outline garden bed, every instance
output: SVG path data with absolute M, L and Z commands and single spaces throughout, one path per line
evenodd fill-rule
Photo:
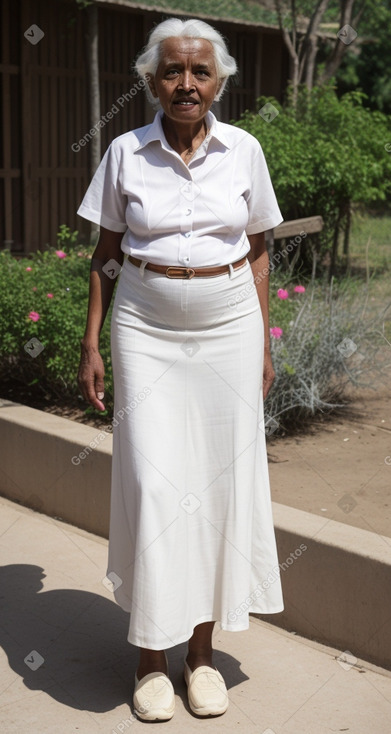
M 347 278 L 327 284 L 326 279 L 311 280 L 308 274 L 292 275 L 276 267 L 270 273 L 270 319 L 271 349 L 276 378 L 265 404 L 268 432 L 278 437 L 305 431 L 311 423 L 322 425 L 330 414 L 343 413 L 351 399 L 350 386 L 365 386 L 378 382 L 390 352 L 391 335 L 390 308 L 386 309 L 388 296 L 388 275 L 370 280 L 368 267 L 366 284 L 361 278 Z M 92 248 L 81 247 L 72 240 L 63 245 L 61 250 L 50 249 L 25 257 L 13 257 L 7 252 L 0 253 L 0 377 L 3 397 L 98 428 L 108 424 L 113 415 L 113 385 L 110 354 L 110 307 L 100 336 L 100 350 L 105 368 L 105 413 L 98 413 L 82 399 L 77 382 L 81 338 L 84 332 L 87 309 L 89 274 Z M 384 222 L 378 239 L 373 219 L 375 232 L 369 253 L 389 249 Z M 385 255 L 382 260 L 387 271 Z

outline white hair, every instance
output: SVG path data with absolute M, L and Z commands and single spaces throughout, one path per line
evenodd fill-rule
M 226 86 L 229 77 L 237 72 L 237 65 L 235 60 L 229 53 L 223 37 L 216 29 L 202 20 L 192 19 L 183 21 L 178 18 L 169 18 L 156 26 L 150 34 L 147 44 L 137 58 L 134 64 L 134 68 L 137 74 L 145 81 L 151 76 L 155 75 L 161 56 L 161 43 L 168 38 L 177 37 L 184 37 L 208 40 L 212 43 L 218 79 L 222 81 L 221 87 L 215 97 L 215 101 L 220 100 Z M 147 82 L 144 86 L 149 101 L 155 109 L 160 107 L 159 101 L 152 95 Z

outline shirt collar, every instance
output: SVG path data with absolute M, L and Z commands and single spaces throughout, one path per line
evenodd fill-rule
M 156 112 L 153 122 L 149 125 L 147 130 L 141 140 L 139 145 L 135 150 L 140 150 L 151 142 L 154 141 L 160 141 L 163 147 L 167 148 L 168 144 L 164 132 L 162 125 L 162 117 L 165 112 L 161 109 Z M 230 148 L 231 146 L 223 129 L 221 124 L 217 119 L 213 113 L 209 110 L 205 116 L 208 132 L 206 139 L 215 138 L 227 148 Z

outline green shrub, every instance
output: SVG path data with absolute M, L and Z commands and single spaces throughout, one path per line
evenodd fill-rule
M 36 385 L 36 394 L 48 393 L 53 396 L 63 397 L 71 402 L 78 396 L 77 374 L 80 355 L 80 341 L 84 332 L 87 311 L 91 249 L 81 248 L 67 250 L 65 257 L 59 257 L 54 249 L 36 253 L 28 258 L 15 259 L 6 251 L 0 253 L 1 312 L 0 319 L 0 378 L 4 381 L 11 380 L 26 385 Z M 105 366 L 108 403 L 112 398 L 112 381 L 110 364 L 109 313 L 101 337 L 101 351 Z M 28 314 L 36 314 L 40 317 L 34 322 Z
M 372 111 L 362 106 L 365 95 L 358 92 L 350 92 L 339 99 L 331 85 L 320 88 L 314 88 L 310 94 L 304 87 L 300 89 L 297 106 L 293 108 L 289 101 L 284 108 L 273 98 L 260 97 L 256 102 L 259 111 L 267 103 L 271 103 L 279 113 L 268 122 L 257 112 L 246 111 L 235 124 L 254 135 L 262 145 L 283 217 L 287 220 L 316 215 L 323 216 L 325 226 L 318 238 L 321 257 L 330 251 L 334 261 L 337 254 L 338 236 L 344 227 L 349 228 L 351 204 L 375 205 L 389 202 L 391 191 L 391 155 L 388 151 L 391 143 L 391 117 L 377 111 Z

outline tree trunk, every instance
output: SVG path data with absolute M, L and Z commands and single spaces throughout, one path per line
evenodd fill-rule
M 296 108 L 297 102 L 298 93 L 299 75 L 299 60 L 297 54 L 291 57 L 291 64 L 290 62 L 291 74 L 292 88 L 293 92 L 292 97 L 292 104 L 293 108 Z
M 348 256 L 349 248 L 349 240 L 351 220 L 351 207 L 350 202 L 347 202 L 345 210 L 346 218 L 344 233 L 344 239 L 343 254 Z
M 100 98 L 99 75 L 98 38 L 98 9 L 95 4 L 90 6 L 86 9 L 88 26 L 87 33 L 87 53 L 88 75 L 88 115 L 90 130 L 95 126 L 100 118 Z M 93 176 L 101 160 L 101 128 L 97 128 L 95 133 L 89 142 L 89 169 L 90 179 Z
M 317 263 L 318 257 L 319 243 L 318 241 L 319 237 L 318 233 L 317 233 L 314 238 L 315 242 L 311 244 L 312 260 L 311 286 L 315 283 L 316 274 Z
M 99 71 L 98 40 L 99 39 L 98 26 L 98 7 L 94 4 L 86 8 L 87 18 L 86 48 L 87 54 L 88 104 L 88 115 L 90 130 L 96 130 L 88 144 L 89 158 L 89 178 L 91 179 L 99 165 L 101 158 L 101 127 L 94 128 L 101 116 L 100 98 Z M 99 232 L 99 226 L 91 222 L 91 239 L 93 243 L 96 239 Z
M 333 77 L 338 69 L 347 50 L 348 46 L 338 38 L 337 38 L 331 54 L 325 65 L 324 71 L 323 72 L 319 79 L 319 84 L 323 85 Z M 341 4 L 340 28 L 351 24 L 352 20 L 353 8 L 355 0 L 344 0 Z
M 287 29 L 285 28 L 282 13 L 282 5 L 281 0 L 275 0 L 275 7 L 279 20 L 279 24 L 283 39 L 288 51 L 290 59 L 290 79 L 292 86 L 292 107 L 296 107 L 298 91 L 299 77 L 299 58 L 296 46 L 296 32 L 295 19 L 292 17 L 293 26 L 292 39 Z M 293 6 L 293 15 L 294 17 L 294 4 Z
M 339 209 L 338 214 L 337 221 L 335 226 L 334 233 L 332 248 L 330 261 L 328 277 L 329 281 L 330 281 L 334 274 L 336 261 L 338 250 L 338 245 L 340 226 L 342 215 L 341 209 Z
M 347 272 L 348 272 L 350 264 L 349 242 L 350 238 L 351 220 L 351 202 L 349 201 L 346 206 L 346 215 L 344 233 L 343 249 L 343 253 L 346 259 L 345 266 Z
M 311 91 L 313 87 L 314 79 L 315 65 L 315 61 L 318 49 L 318 46 L 316 37 L 312 37 L 314 38 L 309 39 L 310 49 L 307 56 L 305 72 L 305 83 L 308 90 Z
M 316 35 L 324 14 L 326 11 L 330 0 L 319 0 L 310 19 L 309 25 L 304 40 L 302 52 L 303 56 L 303 68 L 305 68 L 305 83 L 308 89 L 311 90 L 314 82 L 315 66 L 315 62 L 318 49 L 318 39 Z

